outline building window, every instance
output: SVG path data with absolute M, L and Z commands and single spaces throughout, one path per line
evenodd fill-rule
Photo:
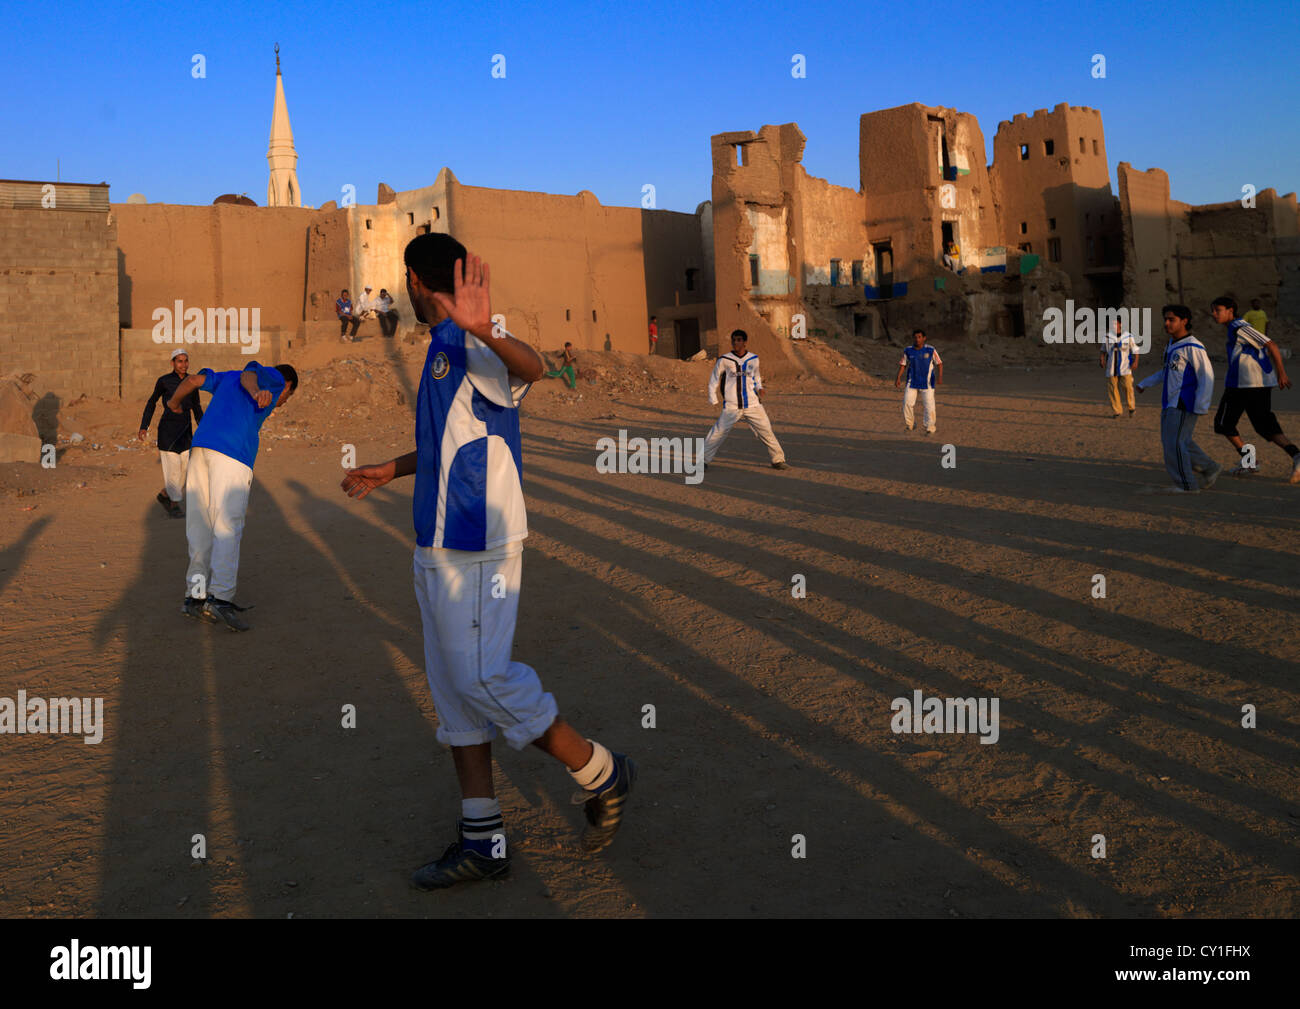
M 1044 153 L 1047 157 L 1053 155 L 1054 151 L 1054 141 L 1050 139 L 1044 140 Z
M 1020 222 L 1020 234 L 1027 234 L 1027 222 Z
M 1049 260 L 1055 263 L 1061 261 L 1061 247 L 1059 238 L 1049 238 L 1048 243 L 1048 250 Z
M 695 282 L 698 271 L 697 269 L 689 268 L 685 271 L 686 275 L 686 291 L 695 291 Z
M 1110 262 L 1110 249 L 1109 238 L 1106 236 L 1101 236 L 1101 261 L 1100 265 L 1104 265 Z
M 408 225 L 414 225 L 414 213 L 407 213 L 408 221 Z
M 1087 256 L 1089 264 L 1095 263 L 1094 242 L 1093 237 L 1087 237 Z
M 372 230 L 372 219 L 365 219 L 365 226 L 366 230 Z
M 1056 231 L 1056 218 L 1049 218 L 1049 231 Z
M 597 314 L 595 309 L 593 309 L 592 312 L 592 320 L 594 324 L 597 320 Z
M 432 220 L 436 221 L 440 219 L 440 209 L 436 206 L 431 209 Z
M 1019 245 L 1019 250 L 1024 253 L 1028 254 L 1032 254 L 1032 243 L 1024 243 Z
M 748 166 L 748 157 L 747 144 L 735 144 L 736 152 L 736 166 Z
M 839 286 L 841 260 L 837 259 L 832 259 L 830 262 L 830 282 L 831 286 Z
M 1079 139 L 1079 151 L 1081 154 L 1086 153 L 1085 148 L 1085 138 L 1081 136 Z
M 854 260 L 851 265 L 851 270 L 852 284 L 855 286 L 862 286 L 864 278 L 863 267 L 863 261 L 859 260 Z
M 1098 141 L 1094 139 L 1092 142 L 1093 152 L 1094 155 L 1099 155 L 1099 150 Z
M 757 287 L 759 284 L 759 256 L 755 254 L 751 254 L 749 258 L 750 266 L 750 281 L 751 287 Z
M 565 317 L 566 321 L 570 321 L 570 309 L 566 309 L 565 313 Z
M 1023 143 L 1020 147 L 1020 160 L 1029 160 L 1029 145 Z

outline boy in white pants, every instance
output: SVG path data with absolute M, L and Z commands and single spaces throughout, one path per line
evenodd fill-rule
M 557 705 L 531 667 L 511 660 L 527 521 L 521 482 L 521 442 L 517 405 L 529 385 L 544 376 L 545 366 L 535 350 L 502 330 L 493 330 L 488 267 L 447 233 L 418 235 L 405 249 L 408 290 L 418 321 L 431 325 L 429 347 L 419 389 L 416 413 L 416 450 L 387 462 L 348 470 L 341 487 L 350 497 L 360 498 L 397 477 L 416 475 L 413 506 L 416 541 L 413 578 L 424 631 L 427 678 L 439 719 L 437 739 L 450 746 L 462 797 L 457 839 L 438 857 L 414 872 L 412 886 L 425 890 L 443 889 L 462 882 L 503 878 L 511 870 L 501 810 L 494 787 L 490 745 L 499 732 L 517 750 L 531 744 L 563 763 L 578 786 L 587 822 L 582 844 L 590 853 L 608 846 L 619 826 L 637 773 L 634 761 L 582 736 L 559 715 Z
M 903 414 L 906 431 L 912 431 L 914 426 L 914 406 L 919 396 L 923 405 L 923 422 L 926 435 L 934 433 L 936 426 L 934 391 L 936 385 L 942 384 L 942 362 L 936 349 L 927 345 L 925 332 L 918 328 L 913 331 L 913 346 L 906 348 L 899 362 L 899 368 L 895 383 L 896 389 L 900 387 L 905 373 L 908 377 L 903 406 Z
M 222 622 L 234 632 L 250 629 L 237 614 L 245 609 L 234 604 L 240 545 L 261 426 L 275 408 L 284 404 L 296 389 L 299 377 L 291 365 L 269 368 L 251 361 L 243 371 L 214 372 L 208 367 L 182 381 L 166 406 L 178 413 L 182 399 L 200 388 L 212 394 L 207 413 L 194 436 L 187 481 L 186 530 L 190 557 L 183 614 L 213 623 Z
M 202 420 L 203 414 L 197 391 L 193 392 L 184 400 L 180 414 L 167 410 L 165 405 L 182 381 L 187 377 L 189 361 L 188 353 L 180 347 L 171 353 L 172 370 L 158 379 L 144 410 L 138 435 L 140 441 L 146 440 L 156 405 L 161 398 L 164 405 L 158 427 L 158 441 L 159 455 L 164 477 L 164 488 L 156 498 L 172 518 L 181 518 L 184 514 L 180 504 L 184 499 L 187 469 L 192 442 L 191 413 L 196 424 Z
M 723 410 L 704 441 L 703 458 L 706 470 L 734 425 L 742 418 L 768 450 L 772 468 L 788 469 L 783 451 L 771 428 L 770 420 L 762 404 L 763 388 L 760 375 L 758 356 L 747 352 L 747 332 L 737 328 L 731 335 L 732 351 L 719 356 L 711 375 L 708 387 L 709 402 L 717 406 L 719 386 L 722 390 Z

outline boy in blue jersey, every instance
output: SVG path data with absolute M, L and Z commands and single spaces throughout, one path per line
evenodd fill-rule
M 240 545 L 252 480 L 252 471 L 259 445 L 259 429 L 274 409 L 285 404 L 297 388 L 299 378 L 292 366 L 265 367 L 254 361 L 240 371 L 215 372 L 207 367 L 181 381 L 167 404 L 168 410 L 179 412 L 186 397 L 196 389 L 212 394 L 208 408 L 193 437 L 186 486 L 186 530 L 190 557 L 183 614 L 210 622 L 221 622 L 235 632 L 250 629 L 238 614 L 244 609 L 234 604 Z
M 923 422 L 926 435 L 933 434 L 936 429 L 936 414 L 934 396 L 935 386 L 942 384 L 943 364 L 936 349 L 927 345 L 925 332 L 918 328 L 913 331 L 913 346 L 905 349 L 899 362 L 895 385 L 896 389 L 900 387 L 905 373 L 908 377 L 903 406 L 903 415 L 906 431 L 912 431 L 914 426 L 914 405 L 919 395 L 923 405 Z
M 527 524 L 521 484 L 521 446 L 517 405 L 530 384 L 543 377 L 545 366 L 538 352 L 492 323 L 488 267 L 448 234 L 425 234 L 412 239 L 405 251 L 408 292 L 418 320 L 432 327 L 418 395 L 415 451 L 381 464 L 348 470 L 341 488 L 358 500 L 397 477 L 416 475 L 413 509 L 417 543 L 414 560 L 415 589 L 423 622 L 427 678 L 439 719 L 437 739 L 450 746 L 462 796 L 458 836 L 441 857 L 416 870 L 411 884 L 425 891 L 507 876 L 510 866 L 502 818 L 493 783 L 490 743 L 500 732 L 515 750 L 532 744 L 562 762 L 580 788 L 587 822 L 582 844 L 590 852 L 609 846 L 619 826 L 637 768 L 630 759 L 582 736 L 559 716 L 557 705 L 531 667 L 511 660 Z
M 1166 305 L 1162 310 L 1164 327 L 1169 339 L 1164 355 L 1164 367 L 1136 385 L 1139 393 L 1158 382 L 1162 383 L 1161 439 L 1165 464 L 1173 484 L 1155 489 L 1157 493 L 1198 493 L 1200 489 L 1195 474 L 1204 473 L 1206 488 L 1212 487 L 1223 467 L 1216 463 L 1192 440 L 1198 416 L 1206 413 L 1212 400 L 1214 373 L 1204 346 L 1190 332 L 1190 309 L 1182 305 Z
M 1292 384 L 1286 372 L 1281 354 L 1275 342 L 1237 316 L 1237 304 L 1232 298 L 1225 296 L 1213 300 L 1211 307 L 1211 316 L 1226 329 L 1228 366 L 1224 392 L 1215 416 L 1214 431 L 1226 437 L 1240 455 L 1244 456 L 1246 451 L 1236 425 L 1244 411 L 1259 435 L 1276 444 L 1288 454 L 1292 466 L 1289 483 L 1300 484 L 1300 450 L 1285 436 L 1271 407 L 1271 393 L 1274 388 L 1287 389 Z M 1258 468 L 1243 461 L 1229 471 L 1235 476 L 1246 476 L 1258 473 Z

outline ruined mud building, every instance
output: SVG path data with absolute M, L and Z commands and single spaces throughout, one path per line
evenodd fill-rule
M 645 351 L 648 318 L 660 317 L 659 353 L 686 358 L 701 348 L 716 351 L 732 328 L 746 328 L 773 375 L 802 368 L 801 344 L 789 338 L 801 314 L 808 337 L 903 341 L 917 324 L 942 342 L 1040 337 L 1043 310 L 1072 298 L 1079 304 L 1152 306 L 1174 299 L 1196 305 L 1227 289 L 1244 302 L 1259 296 L 1272 319 L 1300 319 L 1300 238 L 1295 195 L 1261 191 L 1254 203 L 1193 207 L 1171 200 L 1167 175 L 1119 165 L 1119 198 L 1112 194 L 1100 115 L 1093 109 L 1059 106 L 999 123 L 991 165 L 978 121 L 963 112 L 914 104 L 864 114 L 859 121 L 860 179 L 856 190 L 809 176 L 801 164 L 805 138 L 794 123 L 712 137 L 712 198 L 692 214 L 602 205 L 589 191 L 570 196 L 465 186 L 445 167 L 431 186 L 397 193 L 381 183 L 374 204 L 302 208 L 282 81 L 277 71 L 267 208 L 233 195 L 208 206 L 149 204 L 140 196 L 110 205 L 107 185 L 0 182 L 0 354 L 5 371 L 34 372 L 57 395 L 141 396 L 167 357 L 152 337 L 157 310 L 174 306 L 214 311 L 258 307 L 263 359 L 284 359 L 307 340 L 338 339 L 334 303 L 340 289 L 388 288 L 408 331 L 414 320 L 405 292 L 402 249 L 421 232 L 451 232 L 493 264 L 494 305 L 514 332 L 541 349 Z M 247 360 L 237 346 L 203 346 L 201 364 L 234 368 Z M 942 263 L 949 242 L 960 248 L 956 271 Z
M 1199 305 L 1228 290 L 1243 301 L 1259 296 L 1270 315 L 1300 320 L 1300 286 L 1296 199 L 1264 190 L 1254 207 L 1231 204 L 1197 208 L 1171 201 L 1164 172 L 1137 173 L 1120 164 L 1120 198 L 1112 193 L 1101 116 L 1095 109 L 1063 105 L 1000 122 L 987 168 L 984 139 L 977 120 L 966 113 L 915 104 L 864 114 L 859 121 L 860 186 L 857 191 L 810 176 L 801 164 L 805 138 L 794 123 L 713 136 L 713 214 L 719 332 L 746 328 L 755 350 L 799 366 L 799 345 L 791 340 L 799 316 L 808 335 L 903 341 L 917 325 L 944 343 L 1041 336 L 1044 309 L 1072 300 L 1081 307 L 1159 307 L 1170 300 Z M 954 243 L 959 251 L 955 270 L 944 263 L 944 253 Z

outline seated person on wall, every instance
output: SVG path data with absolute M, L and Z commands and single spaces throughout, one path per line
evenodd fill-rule
M 565 342 L 563 350 L 563 363 L 560 369 L 546 372 L 544 377 L 551 378 L 563 377 L 571 390 L 576 388 L 576 357 L 570 342 Z
M 393 299 L 386 289 L 381 289 L 379 296 L 375 303 L 375 308 L 383 335 L 388 337 L 395 336 L 399 315 L 393 308 Z
M 356 306 L 356 311 L 357 317 L 363 320 L 373 318 L 375 314 L 376 300 L 373 295 L 371 287 L 365 286 L 363 295 L 358 300 Z
M 336 311 L 341 324 L 340 335 L 341 342 L 348 342 L 355 338 L 361 319 L 353 313 L 353 308 L 348 289 L 343 289 L 340 296 L 336 301 Z M 350 336 L 346 333 L 349 322 L 352 326 L 352 331 Z

